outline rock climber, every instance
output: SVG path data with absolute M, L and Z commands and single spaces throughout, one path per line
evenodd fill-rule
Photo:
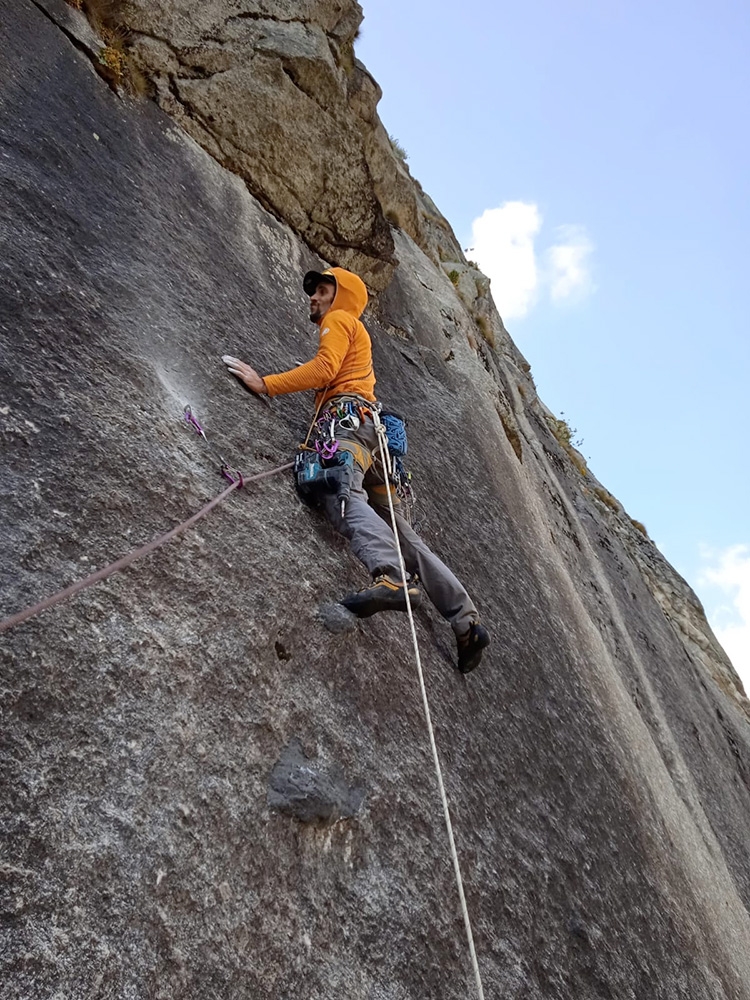
M 370 336 L 360 319 L 368 300 L 365 284 L 358 275 L 337 266 L 321 271 L 310 271 L 304 276 L 303 288 L 310 301 L 310 320 L 319 327 L 319 345 L 315 358 L 286 372 L 261 376 L 249 365 L 231 356 L 222 357 L 231 372 L 256 394 L 273 396 L 316 388 L 316 425 L 324 425 L 343 413 L 357 416 L 334 424 L 339 447 L 353 454 L 353 472 L 350 495 L 344 512 L 333 493 L 322 493 L 321 499 L 329 520 L 349 541 L 352 550 L 372 576 L 369 586 L 344 598 L 341 603 L 360 618 L 387 610 L 406 611 L 406 599 L 389 512 L 387 490 L 391 492 L 405 565 L 409 574 L 408 593 L 413 608 L 421 602 L 421 586 L 443 617 L 450 622 L 457 639 L 458 669 L 466 674 L 477 666 L 491 638 L 465 588 L 451 571 L 432 551 L 398 511 L 399 499 L 377 456 L 378 437 L 371 409 L 377 405 Z

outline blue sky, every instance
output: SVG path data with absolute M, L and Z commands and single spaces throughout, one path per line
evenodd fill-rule
M 534 0 L 512 5 L 479 0 L 460 6 L 440 0 L 362 0 L 365 18 L 355 51 L 384 89 L 379 111 L 386 128 L 407 150 L 410 168 L 447 217 L 469 253 L 491 277 L 495 299 L 514 340 L 529 360 L 542 399 L 576 429 L 591 468 L 649 533 L 702 599 L 712 624 L 750 690 L 750 475 L 748 465 L 750 347 L 747 330 L 750 217 L 750 4 L 723 0 L 711 3 L 629 0 Z

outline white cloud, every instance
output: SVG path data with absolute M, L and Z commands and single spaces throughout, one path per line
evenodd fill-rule
M 582 227 L 569 225 L 557 228 L 557 237 L 560 241 L 548 249 L 546 254 L 551 298 L 554 303 L 573 298 L 581 298 L 590 292 L 592 287 L 588 259 L 593 250 L 593 245 Z
M 541 265 L 535 243 L 542 227 L 542 217 L 537 204 L 511 200 L 498 208 L 488 209 L 472 223 L 472 246 L 468 253 L 492 281 L 492 293 L 501 315 L 506 319 L 523 318 L 536 303 L 545 290 L 554 304 L 579 300 L 592 290 L 588 261 L 594 247 L 582 226 L 560 226 L 556 231 L 556 242 L 543 253 Z
M 712 627 L 743 682 L 746 692 L 750 695 L 750 545 L 738 544 L 717 552 L 702 546 L 702 555 L 708 564 L 699 576 L 699 583 L 717 588 L 724 598 L 724 603 L 717 604 L 708 615 Z
M 537 205 L 517 202 L 507 202 L 498 208 L 488 209 L 472 223 L 472 256 L 486 275 L 491 279 L 492 293 L 501 315 L 509 319 L 525 316 L 534 302 L 539 282 L 539 275 L 533 241 L 541 228 L 542 220 Z

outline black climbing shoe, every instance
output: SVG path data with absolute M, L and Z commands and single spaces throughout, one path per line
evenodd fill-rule
M 353 613 L 362 618 L 371 616 L 376 613 L 387 610 L 406 611 L 407 607 L 404 587 L 401 581 L 395 579 L 385 572 L 375 576 L 372 583 L 367 587 L 357 592 L 344 597 L 341 603 Z M 409 600 L 413 609 L 421 604 L 421 591 L 415 583 L 411 582 L 408 587 Z
M 465 675 L 475 669 L 480 663 L 483 651 L 490 643 L 490 635 L 487 629 L 479 622 L 473 622 L 467 632 L 462 635 L 457 636 L 458 660 L 458 670 Z

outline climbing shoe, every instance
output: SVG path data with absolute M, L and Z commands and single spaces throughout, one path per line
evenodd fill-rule
M 479 622 L 473 622 L 465 634 L 457 635 L 458 661 L 458 670 L 465 675 L 475 669 L 480 663 L 483 651 L 490 643 L 490 635 L 487 629 Z
M 355 593 L 345 596 L 341 602 L 346 608 L 359 617 L 364 618 L 379 612 L 389 610 L 406 611 L 407 607 L 404 587 L 401 581 L 395 579 L 386 573 L 377 574 L 369 586 Z M 416 583 L 410 582 L 408 586 L 408 593 L 412 608 L 418 607 L 421 602 L 421 592 Z

